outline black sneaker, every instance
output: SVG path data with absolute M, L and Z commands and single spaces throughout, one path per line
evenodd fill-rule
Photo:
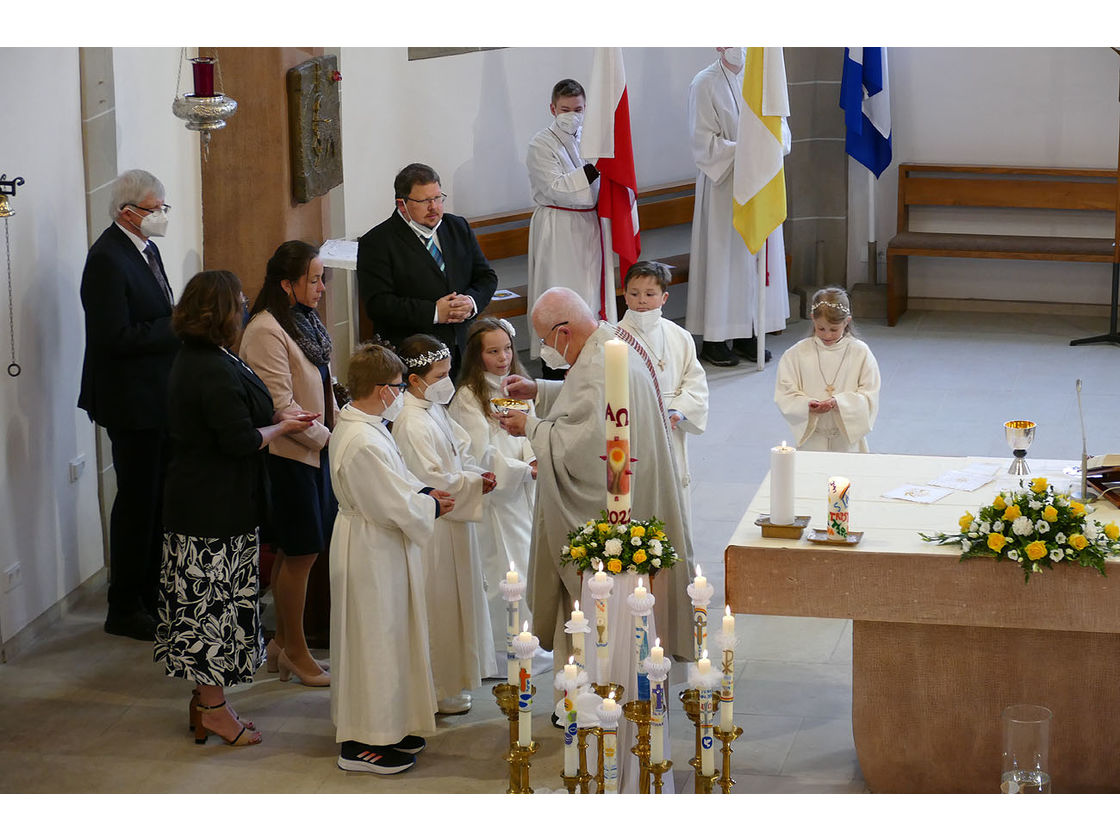
M 390 747 L 399 752 L 414 755 L 420 753 L 426 746 L 426 741 L 424 738 L 410 734 L 405 736 L 402 740 Z
M 347 741 L 342 743 L 337 764 L 339 768 L 347 771 L 368 772 L 383 775 L 390 775 L 406 771 L 414 765 L 416 760 L 412 755 L 408 755 L 388 746 L 367 745 L 356 741 Z
M 734 352 L 744 357 L 752 362 L 757 362 L 757 337 L 752 337 L 748 339 L 734 339 L 732 343 L 732 348 Z M 770 350 L 765 350 L 765 362 L 771 361 L 772 357 Z
M 739 360 L 730 352 L 725 341 L 715 342 L 703 341 L 700 353 L 700 358 L 716 366 L 727 367 L 735 366 L 739 364 Z
M 155 640 L 156 621 L 146 612 L 141 609 L 129 614 L 109 614 L 104 624 L 104 630 L 109 634 L 128 637 L 138 640 L 151 642 Z

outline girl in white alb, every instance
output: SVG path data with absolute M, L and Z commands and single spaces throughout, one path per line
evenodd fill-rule
M 842 289 L 832 287 L 819 290 L 814 296 L 811 307 L 813 335 L 797 343 L 784 354 L 779 363 L 775 388 L 775 402 L 791 428 L 791 435 L 797 448 L 813 451 L 868 452 L 866 437 L 873 427 L 878 413 L 880 381 L 878 365 L 868 346 L 852 334 L 850 307 L 847 295 Z
M 446 346 L 430 335 L 416 335 L 402 341 L 397 352 L 408 370 L 405 404 L 391 430 L 409 470 L 426 485 L 451 494 L 455 500 L 455 510 L 435 523 L 434 537 L 424 547 L 431 663 L 440 714 L 464 714 L 471 708 L 469 689 L 480 687 L 482 678 L 489 675 L 495 661 L 494 643 L 484 589 L 480 549 L 474 524 L 483 518 L 483 495 L 495 488 L 495 474 L 480 467 L 470 453 L 470 438 L 464 429 L 449 416 L 445 407 L 455 392 L 450 375 L 450 354 Z
M 514 329 L 507 320 L 482 317 L 472 325 L 463 356 L 459 387 L 448 409 L 449 416 L 466 430 L 470 438 L 469 453 L 481 467 L 495 473 L 497 484 L 495 491 L 486 497 L 483 517 L 477 526 L 489 612 L 497 657 L 487 675 L 505 676 L 507 672 L 506 653 L 506 603 L 498 586 L 510 569 L 516 570 L 521 580 L 527 580 L 535 494 L 536 461 L 527 437 L 513 437 L 500 426 L 491 399 L 504 397 L 501 387 L 501 379 L 511 373 L 524 374 L 512 345 Z M 520 606 L 521 619 L 532 621 L 523 601 Z M 534 661 L 533 672 L 538 673 L 543 662 Z M 527 413 L 534 414 L 531 401 Z

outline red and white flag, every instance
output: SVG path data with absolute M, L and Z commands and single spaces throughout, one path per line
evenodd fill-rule
M 640 255 L 640 238 L 636 198 L 637 193 L 628 99 L 622 49 L 617 48 L 596 48 L 580 143 L 581 156 L 586 160 L 593 161 L 600 174 L 598 214 L 609 231 L 613 250 L 618 255 L 622 277 Z M 601 307 L 600 317 L 605 317 Z

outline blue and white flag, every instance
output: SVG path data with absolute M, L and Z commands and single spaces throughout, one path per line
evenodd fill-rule
M 886 48 L 856 48 L 845 48 L 839 105 L 845 112 L 847 153 L 878 177 L 891 162 L 891 122 Z

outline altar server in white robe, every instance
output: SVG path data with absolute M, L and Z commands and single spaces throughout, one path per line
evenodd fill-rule
M 527 438 L 512 436 L 500 426 L 492 399 L 505 397 L 501 387 L 501 379 L 510 373 L 525 374 L 513 348 L 514 327 L 506 320 L 484 317 L 477 320 L 471 327 L 463 357 L 459 386 L 448 410 L 449 415 L 465 429 L 470 439 L 469 452 L 479 465 L 495 474 L 497 487 L 486 499 L 482 520 L 477 527 L 487 599 L 496 654 L 489 676 L 505 676 L 507 672 L 506 651 L 506 603 L 498 586 L 510 569 L 517 571 L 521 580 L 528 580 L 528 563 L 536 483 L 536 460 Z M 551 666 L 551 655 L 544 653 L 533 661 L 534 675 Z M 522 604 L 521 619 L 532 621 L 530 612 Z M 534 412 L 530 401 L 529 414 Z
M 742 93 L 745 50 L 741 47 L 718 47 L 719 59 L 694 77 L 688 92 L 688 115 L 693 157 L 698 169 L 691 240 L 686 326 L 690 333 L 703 336 L 700 358 L 719 366 L 737 366 L 737 355 L 757 361 L 757 333 L 782 330 L 789 315 L 788 293 L 782 225 L 777 227 L 766 240 L 764 262 L 769 283 L 765 291 L 765 311 L 760 319 L 757 312 L 758 262 L 733 226 L 733 175 Z M 783 139 L 787 155 L 792 147 L 787 122 L 782 119 Z
M 349 361 L 348 386 L 354 400 L 340 411 L 330 445 L 332 481 L 339 505 L 330 546 L 331 638 L 332 675 L 331 714 L 340 748 L 339 768 L 390 775 L 410 769 L 426 743 L 417 733 L 435 731 L 436 698 L 429 662 L 428 616 L 421 546 L 431 539 L 437 517 L 454 509 L 452 496 L 426 486 L 409 472 L 384 422 L 392 420 L 400 410 L 403 366 L 391 351 L 371 343 L 360 347 Z
M 852 335 L 850 302 L 845 291 L 834 287 L 817 290 L 811 304 L 813 335 L 800 341 L 784 353 L 779 363 L 775 388 L 775 402 L 791 427 L 791 435 L 797 448 L 814 451 L 869 452 L 866 437 L 875 424 L 879 405 L 880 375 L 877 363 L 867 344 Z
M 686 434 L 702 434 L 707 424 L 709 390 L 705 373 L 697 357 L 694 339 L 690 333 L 673 322 L 662 317 L 662 308 L 668 300 L 671 275 L 669 267 L 661 263 L 650 261 L 639 261 L 631 266 L 624 279 L 624 295 L 627 308 L 619 324 L 642 342 L 655 366 L 664 404 L 669 416 L 674 456 L 679 477 L 685 490 L 686 514 L 690 515 L 690 480 Z
M 450 374 L 450 351 L 437 338 L 421 334 L 404 339 L 397 349 L 407 369 L 408 390 L 404 396 L 404 406 L 391 431 L 410 470 L 427 485 L 451 494 L 457 501 L 453 512 L 437 521 L 433 538 L 424 548 L 432 671 L 440 714 L 464 714 L 471 709 L 470 689 L 478 688 L 495 660 L 494 642 L 484 589 L 481 556 L 475 524 L 483 518 L 484 496 L 496 487 L 494 473 L 479 466 L 470 453 L 470 438 L 464 429 L 449 416 L 445 407 L 455 393 Z
M 549 287 L 560 286 L 572 289 L 588 302 L 593 312 L 599 312 L 601 302 L 607 306 L 606 319 L 616 321 L 616 300 L 609 291 L 604 302 L 601 292 L 603 280 L 603 247 L 601 226 L 596 210 L 599 186 L 597 169 L 580 157 L 580 136 L 585 104 L 585 91 L 580 83 L 572 79 L 563 79 L 554 86 L 549 108 L 554 118 L 550 125 L 536 134 L 530 142 L 526 161 L 534 210 L 529 225 L 527 304 L 530 310 L 539 296 Z M 538 358 L 537 346 L 530 344 L 531 358 Z
M 532 325 L 539 339 L 542 357 L 554 368 L 570 368 L 563 383 L 509 376 L 505 383 L 511 396 L 536 400 L 537 418 L 513 411 L 501 419 L 502 427 L 514 434 L 527 435 L 538 460 L 537 498 L 530 555 L 528 600 L 542 647 L 564 651 L 568 646 L 563 628 L 573 601 L 580 597 L 580 575 L 572 566 L 559 563 L 568 532 L 599 514 L 606 504 L 604 343 L 614 337 L 629 339 L 630 446 L 633 459 L 632 518 L 643 519 L 656 516 L 665 522 L 665 531 L 683 561 L 656 576 L 651 587 L 657 600 L 653 617 L 666 653 L 682 658 L 692 658 L 691 607 L 686 591 L 693 544 L 686 518 L 683 489 L 676 472 L 669 435 L 669 424 L 652 367 L 633 347 L 639 342 L 619 327 L 596 321 L 586 303 L 576 293 L 562 287 L 545 291 L 532 311 Z

